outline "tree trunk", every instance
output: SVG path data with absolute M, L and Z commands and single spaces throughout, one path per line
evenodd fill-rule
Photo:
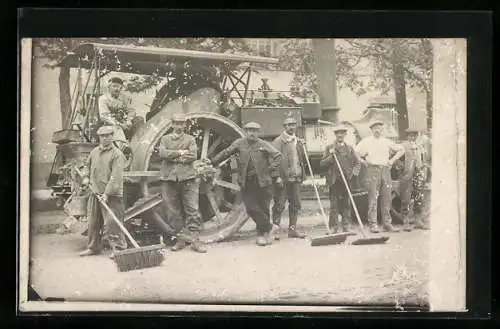
M 434 60 L 433 51 L 433 47 L 430 39 L 423 39 L 422 41 L 425 53 L 428 56 L 429 60 L 428 70 L 430 71 L 429 74 L 430 78 L 428 80 L 428 84 L 426 92 L 426 108 L 427 128 L 430 129 L 432 128 L 433 106 L 433 66 Z
M 61 66 L 59 74 L 59 88 L 60 108 L 61 120 L 62 128 L 65 129 L 69 127 L 71 118 L 71 102 L 70 79 L 70 68 L 66 66 Z
M 401 61 L 401 52 L 400 48 L 399 41 L 396 40 L 392 42 L 393 48 L 391 62 L 392 60 L 393 78 L 394 88 L 395 92 L 396 106 L 396 110 L 398 114 L 398 132 L 399 138 L 405 137 L 405 132 L 409 125 L 408 120 L 408 113 L 407 106 L 406 91 L 405 74 L 403 64 Z
M 429 130 L 432 129 L 432 125 L 433 107 L 433 95 L 432 91 L 433 87 L 432 84 L 432 80 L 430 80 L 429 85 L 430 83 L 430 88 L 426 93 L 426 111 L 427 127 Z

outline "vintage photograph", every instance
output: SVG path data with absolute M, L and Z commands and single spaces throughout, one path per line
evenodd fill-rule
M 413 309 L 434 310 L 445 301 L 454 312 L 464 307 L 465 179 L 465 130 L 466 40 L 418 38 L 336 39 L 222 38 L 36 38 L 23 40 L 23 90 L 25 155 L 25 213 L 21 216 L 20 283 L 26 299 L 46 303 L 144 303 L 190 305 L 255 305 L 335 307 L 391 305 L 397 310 Z M 453 288 L 439 283 L 445 277 Z

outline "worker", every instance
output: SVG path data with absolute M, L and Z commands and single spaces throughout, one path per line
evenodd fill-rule
M 424 191 L 426 187 L 426 184 L 430 183 L 431 175 L 431 139 L 422 132 L 421 131 L 416 139 L 416 143 L 419 147 L 422 155 L 422 166 L 416 169 L 413 175 L 413 187 L 412 191 L 413 209 L 415 220 L 414 228 L 418 229 L 429 230 L 428 214 L 425 214 L 424 206 L 426 202 Z
M 274 193 L 274 204 L 272 209 L 273 223 L 279 227 L 280 225 L 282 213 L 286 203 L 288 200 L 289 219 L 288 238 L 304 238 L 307 236 L 302 232 L 298 231 L 297 226 L 298 214 L 301 209 L 300 192 L 300 186 L 305 177 L 306 170 L 304 164 L 306 160 L 303 146 L 305 142 L 296 136 L 297 122 L 294 118 L 289 117 L 284 120 L 284 131 L 277 137 L 273 141 L 273 145 L 282 155 L 280 163 L 280 176 L 283 182 L 281 186 L 276 185 Z M 279 239 L 279 234 L 273 238 Z
M 132 135 L 134 131 L 134 124 L 137 120 L 136 112 L 132 105 L 132 99 L 122 91 L 124 83 L 122 79 L 118 77 L 114 77 L 109 80 L 107 92 L 99 97 L 98 106 L 99 115 L 101 122 L 105 125 L 109 125 L 114 126 L 115 130 L 114 138 L 117 145 L 126 155 L 131 151 L 128 145 L 128 140 Z
M 88 235 L 87 249 L 80 254 L 80 256 L 86 256 L 98 254 L 101 252 L 103 246 L 101 242 L 107 243 L 112 251 L 110 257 L 113 258 L 116 251 L 126 249 L 127 245 L 126 241 L 119 227 L 113 220 L 110 214 L 101 204 L 98 199 L 104 201 L 118 218 L 122 219 L 124 214 L 123 191 L 123 175 L 125 159 L 123 153 L 113 145 L 113 135 L 115 131 L 114 127 L 110 126 L 103 126 L 98 129 L 97 133 L 100 144 L 91 151 L 82 172 L 82 186 L 91 186 L 91 190 L 95 190 L 98 194 L 90 194 L 87 205 Z
M 400 183 L 401 211 L 403 219 L 403 231 L 411 231 L 410 218 L 411 208 L 414 204 L 413 186 L 414 176 L 417 171 L 423 167 L 422 149 L 417 145 L 416 140 L 419 131 L 413 128 L 409 128 L 406 130 L 407 136 L 407 140 L 402 143 L 405 151 L 404 158 L 404 168 L 401 176 Z
M 201 216 L 199 210 L 199 195 L 200 179 L 193 164 L 197 157 L 197 145 L 194 137 L 185 133 L 186 117 L 182 114 L 174 114 L 171 119 L 173 131 L 161 138 L 159 148 L 159 154 L 162 159 L 161 174 L 160 179 L 162 182 L 162 197 L 168 219 L 175 225 L 181 223 L 180 228 L 175 245 L 170 249 L 173 251 L 178 251 L 186 247 L 190 242 L 192 251 L 205 254 L 207 250 L 200 240 L 199 236 L 201 225 Z
M 339 233 L 343 232 L 354 233 L 351 217 L 351 205 L 349 196 L 344 182 L 342 178 L 334 156 L 334 153 L 341 166 L 348 185 L 351 187 L 352 185 L 351 181 L 353 176 L 358 176 L 361 168 L 361 162 L 355 152 L 353 147 L 345 142 L 345 137 L 347 133 L 347 129 L 344 125 L 340 125 L 334 128 L 335 140 L 332 144 L 327 145 L 320 161 L 320 166 L 326 169 L 326 182 L 329 189 L 330 208 L 329 219 L 329 224 L 330 230 L 334 233 Z M 339 222 L 339 213 L 342 218 Z
M 239 155 L 239 183 L 242 193 L 242 198 L 248 214 L 256 224 L 258 235 L 256 242 L 259 246 L 271 245 L 276 233 L 276 226 L 271 225 L 271 220 L 269 215 L 273 189 L 273 183 L 280 186 L 284 183 L 280 175 L 280 166 L 281 154 L 274 146 L 258 137 L 262 127 L 258 123 L 250 122 L 244 125 L 246 136 L 236 140 L 227 148 L 211 159 L 212 164 L 216 165 L 237 152 Z
M 395 161 L 401 158 L 405 152 L 402 146 L 387 138 L 382 136 L 384 124 L 381 120 L 372 120 L 369 125 L 372 132 L 372 136 L 367 136 L 356 145 L 355 150 L 362 163 L 366 166 L 365 184 L 368 190 L 368 222 L 371 233 L 379 233 L 380 229 L 377 222 L 378 197 L 381 196 L 381 203 L 382 227 L 384 231 L 391 232 L 397 232 L 400 230 L 393 226 L 390 212 L 392 200 L 392 188 L 391 169 Z M 391 152 L 397 152 L 391 159 Z

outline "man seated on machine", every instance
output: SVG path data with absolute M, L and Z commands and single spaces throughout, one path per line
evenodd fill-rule
M 99 111 L 100 122 L 105 125 L 113 126 L 115 130 L 114 135 L 115 144 L 127 157 L 130 153 L 130 149 L 128 146 L 128 141 L 135 132 L 135 128 L 140 121 L 143 122 L 142 118 L 137 116 L 135 110 L 132 105 L 132 100 L 130 96 L 126 95 L 123 91 L 123 87 L 124 83 L 122 79 L 118 77 L 114 77 L 109 80 L 107 92 L 99 97 L 98 105 Z

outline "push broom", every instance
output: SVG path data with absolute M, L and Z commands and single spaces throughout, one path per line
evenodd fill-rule
M 165 247 L 165 244 L 160 244 L 142 247 L 141 248 L 110 208 L 105 201 L 100 198 L 92 186 L 91 187 L 91 191 L 97 198 L 100 203 L 109 213 L 114 222 L 118 225 L 121 230 L 127 237 L 135 248 L 118 251 L 114 253 L 114 260 L 120 272 L 160 266 L 164 259 L 164 255 L 162 251 Z
M 388 236 L 372 237 L 368 237 L 365 232 L 357 207 L 350 189 L 337 156 L 333 153 L 334 158 L 339 169 L 342 179 L 347 191 L 357 219 L 361 229 L 361 233 L 363 237 L 352 242 L 353 245 L 363 245 L 382 244 L 386 242 L 389 238 Z
M 311 246 L 317 246 L 334 245 L 344 243 L 347 238 L 351 233 L 346 232 L 333 234 L 329 226 L 329 222 L 322 205 L 321 200 L 318 189 L 315 182 L 314 176 L 310 162 L 305 145 L 302 145 L 304 152 L 305 156 L 308 167 L 312 180 L 313 185 L 318 202 L 322 215 L 328 234 L 324 236 L 314 237 L 316 238 L 311 238 Z

